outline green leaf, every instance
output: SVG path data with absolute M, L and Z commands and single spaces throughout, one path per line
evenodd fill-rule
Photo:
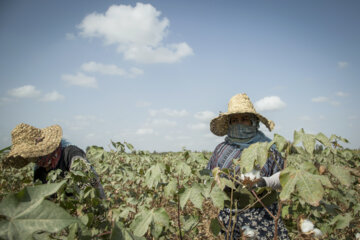
M 169 223 L 169 217 L 164 208 L 160 208 L 158 209 L 153 209 L 149 210 L 145 209 L 138 215 L 137 215 L 135 219 L 130 226 L 136 236 L 143 236 L 147 231 L 149 227 L 152 223 L 160 225 L 166 227 L 168 227 Z
M 312 156 L 315 148 L 315 136 L 311 134 L 306 134 L 302 128 L 300 131 L 294 131 L 294 140 L 293 144 L 296 145 L 300 142 L 302 142 L 302 144 L 307 152 Z
M 133 145 L 129 143 L 125 142 L 124 143 L 128 149 L 132 152 L 134 149 Z
M 213 218 L 211 221 L 210 228 L 211 232 L 215 235 L 213 236 L 218 236 L 221 230 L 221 226 L 217 218 Z
M 331 143 L 329 139 L 322 133 L 318 133 L 315 137 L 317 141 L 318 140 L 321 143 L 326 147 L 331 148 Z
M 136 236 L 143 236 L 147 231 L 153 219 L 153 210 L 150 211 L 150 210 L 145 209 L 136 217 L 130 226 Z
M 57 232 L 73 223 L 79 222 L 74 218 L 63 209 L 50 201 L 45 200 L 36 202 L 28 208 L 24 208 L 23 204 L 18 202 L 18 206 L 16 210 L 17 215 L 7 216 L 7 220 L 0 222 L 0 238 L 11 239 L 26 239 L 30 237 L 33 233 L 40 231 L 44 231 L 48 232 L 53 233 Z M 22 208 L 22 211 L 18 210 Z
M 23 212 L 24 210 L 42 202 L 46 196 L 49 196 L 57 192 L 64 185 L 66 181 L 65 180 L 59 183 L 45 184 L 34 186 L 30 186 L 26 187 L 18 193 L 14 193 L 10 194 L 3 199 L 0 204 L 0 215 L 11 217 L 16 216 Z M 18 207 L 19 204 L 22 207 Z
M 257 143 L 250 145 L 248 148 L 244 149 L 241 155 L 240 162 L 239 160 L 236 164 L 241 166 L 242 168 L 242 172 L 244 173 L 249 172 L 253 169 L 255 165 L 259 165 L 261 169 L 265 164 L 268 158 L 268 149 L 269 149 L 271 145 L 267 142 L 257 142 Z
M 339 180 L 341 184 L 346 185 L 344 186 L 349 186 L 352 184 L 353 180 L 353 178 L 351 174 L 350 175 L 350 170 L 347 169 L 341 166 L 333 165 L 329 165 L 328 168 L 329 172 Z
M 310 204 L 314 206 L 319 206 L 319 201 L 323 198 L 324 192 L 323 185 L 328 187 L 332 186 L 327 177 L 314 174 L 307 171 L 308 166 L 302 166 L 299 170 L 292 167 L 289 167 L 283 170 L 280 175 L 280 182 L 282 186 L 282 190 L 280 194 L 280 200 L 286 200 L 290 199 L 291 194 L 296 191 L 301 199 Z
M 168 215 L 165 209 L 163 208 L 158 208 L 160 209 L 156 209 L 153 213 L 153 220 L 155 224 L 163 226 L 167 228 L 169 226 L 169 222 L 170 220 Z
M 148 187 L 153 188 L 151 187 L 156 187 L 160 181 L 163 173 L 163 171 L 165 168 L 164 164 L 158 163 L 155 165 L 154 165 L 146 171 L 145 176 L 145 181 Z
M 191 167 L 183 161 L 182 160 L 178 160 L 176 163 L 175 170 L 177 174 L 177 175 L 181 175 L 188 176 L 191 174 Z
M 275 134 L 274 133 L 274 137 L 272 142 L 276 144 L 277 148 L 278 151 L 281 152 L 285 150 L 288 144 L 287 140 L 283 137 L 281 135 Z
M 222 191 L 217 185 L 211 190 L 210 197 L 213 203 L 217 208 L 222 209 L 224 208 L 224 202 L 225 200 L 229 200 L 229 198 L 224 191 Z
M 112 231 L 111 235 L 110 240 L 146 240 L 146 238 L 144 237 L 139 237 L 135 236 L 128 230 L 124 227 L 122 223 L 116 222 Z
M 196 217 L 189 215 L 191 216 L 181 216 L 182 227 L 186 232 L 191 230 L 192 229 L 198 224 L 199 220 L 199 216 L 194 216 Z
M 177 182 L 175 180 L 171 180 L 167 185 L 167 186 L 164 187 L 164 193 L 166 197 L 170 197 L 174 195 L 177 191 Z
M 350 223 L 353 218 L 351 215 L 351 213 L 347 213 L 343 216 L 344 215 L 339 215 L 333 218 L 329 225 L 335 225 L 335 229 L 343 229 L 349 226 Z
M 180 205 L 182 210 L 189 199 L 193 203 L 196 208 L 201 209 L 202 209 L 202 203 L 204 199 L 204 198 L 201 193 L 203 191 L 203 187 L 198 184 L 199 183 L 194 183 L 192 187 L 190 188 L 186 188 L 184 192 L 182 193 L 180 193 Z

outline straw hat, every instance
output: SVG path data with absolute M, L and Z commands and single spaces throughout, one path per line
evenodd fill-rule
M 59 145 L 61 141 L 62 135 L 62 128 L 58 125 L 54 125 L 41 129 L 36 128 L 30 125 L 23 123 L 21 123 L 14 128 L 11 133 L 12 137 L 12 146 L 10 151 L 7 157 L 7 161 L 9 165 L 19 168 L 23 167 L 32 161 L 41 156 L 45 156 L 51 153 L 56 150 Z
M 242 94 L 238 94 L 232 97 L 228 104 L 228 112 L 220 113 L 219 116 L 213 119 L 210 124 L 210 128 L 211 132 L 218 136 L 225 136 L 228 132 L 229 121 L 229 117 L 234 114 L 243 114 L 247 113 L 256 115 L 263 124 L 270 130 L 271 132 L 275 125 L 273 121 L 267 119 L 258 113 L 256 111 L 248 96 L 244 93 Z

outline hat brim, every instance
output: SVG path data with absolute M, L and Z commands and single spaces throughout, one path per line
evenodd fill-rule
M 264 117 L 260 114 L 252 112 L 238 112 L 232 113 L 226 112 L 228 113 L 222 113 L 217 117 L 213 119 L 210 123 L 210 128 L 211 132 L 217 136 L 225 136 L 228 132 L 229 122 L 229 118 L 231 115 L 240 114 L 253 114 L 259 118 L 260 122 L 261 122 L 267 127 L 269 131 L 272 131 L 275 126 L 274 122 Z
M 35 138 L 33 144 L 26 143 L 22 143 L 12 146 L 10 151 L 7 157 L 9 162 L 13 162 L 13 167 L 18 165 L 23 167 L 28 163 L 34 160 L 34 158 L 45 156 L 51 153 L 56 150 L 60 143 L 62 138 L 62 128 L 58 125 L 52 125 L 41 130 L 42 141 L 37 143 L 36 144 Z M 19 164 L 15 163 L 19 160 Z

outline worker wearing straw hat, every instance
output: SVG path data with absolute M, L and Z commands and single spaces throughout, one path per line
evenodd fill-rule
M 68 144 L 62 137 L 62 128 L 58 125 L 54 125 L 41 129 L 32 126 L 24 123 L 21 123 L 14 128 L 11 133 L 12 141 L 11 149 L 5 160 L 5 165 L 17 168 L 22 168 L 31 162 L 35 162 L 34 181 L 39 180 L 46 184 L 46 178 L 49 172 L 52 170 L 60 169 L 65 172 L 70 170 L 72 162 L 76 159 L 79 159 L 84 162 L 88 169 L 94 173 L 95 178 L 91 180 L 91 185 L 98 189 L 99 196 L 104 199 L 105 197 L 104 191 L 97 174 L 86 158 L 86 155 L 84 151 L 76 146 Z
M 225 141 L 219 144 L 215 149 L 208 163 L 207 168 L 211 170 L 217 167 L 221 169 L 231 169 L 233 164 L 233 160 L 240 158 L 242 151 L 254 143 L 261 142 L 270 142 L 271 140 L 267 137 L 259 129 L 260 122 L 266 126 L 269 131 L 273 130 L 275 123 L 256 112 L 247 94 L 237 94 L 231 98 L 228 104 L 228 111 L 220 114 L 210 122 L 210 131 L 217 136 L 226 136 Z M 266 195 L 262 201 L 268 209 L 265 209 L 260 203 L 252 204 L 252 200 L 256 199 L 249 191 L 245 192 L 232 192 L 233 199 L 237 199 L 237 206 L 232 206 L 226 202 L 225 207 L 219 214 L 219 218 L 222 222 L 225 228 L 221 231 L 226 235 L 226 240 L 230 235 L 231 239 L 243 239 L 245 236 L 260 240 L 273 239 L 275 226 L 274 220 L 266 210 L 270 210 L 275 217 L 278 210 L 276 190 L 273 190 Z M 281 188 L 279 177 L 279 171 L 283 168 L 284 162 L 280 154 L 276 151 L 275 147 L 271 147 L 269 157 L 263 168 L 248 175 L 250 177 L 257 178 L 257 182 L 254 187 L 269 187 L 273 189 L 277 189 Z M 289 239 L 287 230 L 281 220 L 279 220 L 278 229 L 278 239 Z M 225 188 L 225 192 L 230 196 L 231 188 Z M 240 178 L 244 178 L 243 174 Z

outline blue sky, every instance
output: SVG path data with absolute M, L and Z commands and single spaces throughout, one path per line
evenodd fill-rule
M 214 136 L 209 129 L 209 122 L 221 111 L 226 113 L 228 100 L 237 93 L 247 93 L 259 112 L 276 123 L 273 133 L 268 132 L 263 125 L 261 129 L 270 137 L 277 133 L 291 140 L 293 136 L 293 131 L 302 128 L 311 133 L 337 134 L 351 141 L 345 147 L 360 148 L 359 106 L 360 74 L 360 3 L 356 1 L 334 1 L 330 0 L 308 1 L 249 1 L 217 1 L 209 0 L 187 1 L 159 0 L 138 2 L 130 1 L 103 0 L 51 1 L 46 0 L 18 1 L 2 0 L 0 5 L 0 109 L 2 116 L 0 127 L 0 146 L 8 146 L 11 142 L 10 132 L 17 124 L 24 122 L 40 128 L 55 124 L 62 125 L 65 139 L 83 148 L 90 145 L 109 146 L 110 140 L 131 142 L 137 149 L 164 151 L 178 151 L 185 147 L 192 150 L 211 150 L 224 138 Z

